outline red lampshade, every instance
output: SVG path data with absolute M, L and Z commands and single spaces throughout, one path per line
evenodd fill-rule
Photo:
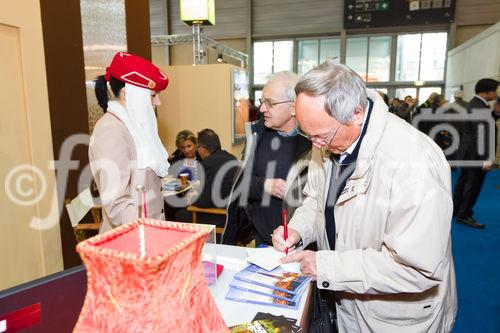
M 87 292 L 84 304 L 74 331 L 83 332 L 227 332 L 228 330 L 205 281 L 200 257 L 207 231 L 201 228 L 178 223 L 146 219 L 143 219 L 121 226 L 101 235 L 96 236 L 78 244 L 77 249 L 87 269 Z

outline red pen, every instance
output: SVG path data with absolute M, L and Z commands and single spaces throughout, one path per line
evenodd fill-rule
M 144 190 L 143 195 L 143 210 L 144 218 L 145 218 L 149 217 L 147 215 L 147 210 L 146 197 L 146 193 Z
M 288 236 L 287 218 L 287 213 L 285 209 L 283 209 L 282 212 L 282 222 L 284 231 L 283 232 L 283 236 L 285 241 L 287 240 Z M 286 247 L 285 250 L 285 254 L 288 255 L 288 247 Z

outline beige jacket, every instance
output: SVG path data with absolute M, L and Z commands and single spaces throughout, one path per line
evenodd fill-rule
M 89 158 L 92 174 L 99 190 L 103 211 L 103 219 L 99 233 L 103 233 L 117 226 L 131 222 L 138 217 L 136 185 L 144 185 L 146 189 L 146 197 L 148 218 L 164 219 L 163 208 L 164 204 L 161 188 L 161 179 L 150 169 L 140 170 L 136 168 L 136 151 L 133 139 L 124 124 L 111 113 L 106 113 L 97 123 L 91 136 L 89 150 Z
M 450 235 L 452 208 L 450 168 L 440 148 L 428 137 L 387 111 L 387 107 L 377 94 L 369 90 L 368 94 L 374 105 L 366 133 L 361 145 L 355 169 L 338 199 L 334 211 L 336 223 L 336 242 L 335 251 L 330 250 L 325 229 L 324 209 L 332 165 L 326 153 L 315 148 L 309 167 L 308 180 L 304 191 L 307 196 L 302 206 L 297 209 L 290 223 L 290 228 L 297 229 L 305 245 L 316 240 L 320 250 L 316 255 L 318 287 L 336 291 L 339 332 L 451 332 L 457 309 L 455 280 Z

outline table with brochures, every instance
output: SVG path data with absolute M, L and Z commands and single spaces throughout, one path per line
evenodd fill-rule
M 71 332 L 74 327 L 80 313 L 85 296 L 87 280 L 85 266 L 77 266 L 0 292 L 0 325 L 6 321 L 1 319 L 24 316 L 17 321 L 20 329 L 30 327 L 29 331 L 44 332 Z M 224 269 L 216 282 L 210 286 L 210 290 L 227 325 L 232 326 L 251 322 L 258 313 L 271 314 L 296 319 L 296 324 L 306 328 L 309 322 L 311 298 L 310 292 L 312 288 L 308 285 L 304 291 L 297 309 L 292 309 L 232 301 L 224 299 L 235 274 L 247 266 L 247 248 L 214 244 L 206 244 L 204 248 L 211 247 L 216 251 L 218 263 L 224 265 Z M 27 310 L 30 316 L 24 315 Z
M 309 320 L 311 303 L 312 299 L 310 286 L 307 287 L 297 309 L 289 309 L 280 307 L 238 302 L 225 299 L 230 283 L 233 279 L 233 276 L 248 265 L 246 260 L 247 254 L 247 248 L 234 246 L 222 245 L 207 245 L 210 246 L 215 246 L 217 255 L 217 263 L 222 264 L 224 268 L 216 283 L 210 286 L 211 292 L 228 327 L 244 323 L 251 322 L 255 315 L 259 312 L 263 312 L 270 313 L 274 315 L 297 319 L 297 324 L 303 327 L 307 327 Z

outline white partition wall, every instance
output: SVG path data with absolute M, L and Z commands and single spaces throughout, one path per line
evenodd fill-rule
M 459 46 L 453 49 L 448 52 L 446 82 L 446 97 L 449 99 L 454 90 L 462 86 L 465 93 L 465 99 L 468 100 L 474 95 L 474 87 L 477 81 L 482 78 L 489 78 L 500 79 L 500 21 L 486 30 Z

